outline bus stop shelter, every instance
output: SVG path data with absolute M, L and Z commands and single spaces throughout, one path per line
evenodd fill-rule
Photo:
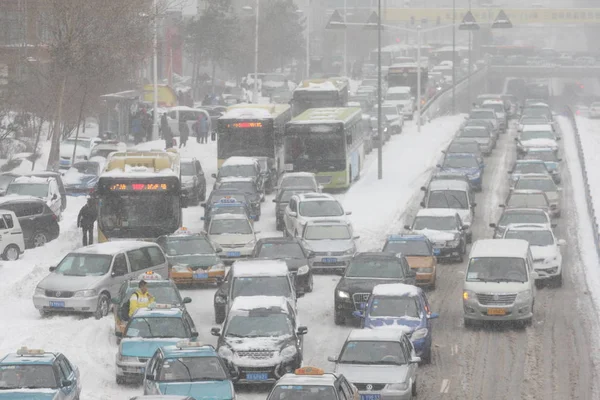
M 102 134 L 106 132 L 110 132 L 114 139 L 124 142 L 129 142 L 132 110 L 141 100 L 143 94 L 136 90 L 129 90 L 116 93 L 108 94 L 99 97 L 103 106 L 99 120 L 99 133 Z

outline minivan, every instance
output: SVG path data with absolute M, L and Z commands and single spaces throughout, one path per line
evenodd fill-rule
M 141 274 L 151 271 L 162 276 L 168 276 L 168 263 L 165 255 L 159 245 L 155 243 L 138 241 L 123 241 L 121 242 L 107 242 L 84 247 L 68 253 L 57 265 L 49 268 L 50 272 L 37 286 L 33 298 L 34 305 L 43 317 L 52 312 L 63 312 L 92 313 L 97 320 L 106 316 L 110 310 L 111 298 L 118 295 L 119 288 L 125 280 L 135 279 Z
M 521 239 L 486 239 L 477 241 L 473 244 L 470 254 L 465 277 L 463 297 L 464 323 L 466 327 L 472 326 L 475 321 L 516 321 L 528 326 L 532 322 L 536 289 L 535 284 L 538 274 L 534 270 L 534 263 L 529 243 Z
M 57 216 L 60 220 L 62 213 L 62 197 L 60 193 L 56 178 L 50 177 L 20 176 L 8 185 L 6 193 L 7 196 L 14 195 L 23 195 L 36 197 L 42 199 Z

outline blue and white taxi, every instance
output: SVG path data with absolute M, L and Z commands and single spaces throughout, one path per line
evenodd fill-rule
M 326 373 L 323 369 L 308 366 L 296 369 L 293 373 L 288 373 L 282 376 L 276 383 L 267 398 L 267 400 L 278 400 L 282 399 L 291 400 L 317 399 L 330 400 L 359 400 L 361 397 L 357 388 L 345 378 L 343 374 Z
M 15 353 L 11 353 L 0 359 L 0 399 L 15 400 L 73 400 L 78 399 L 81 391 L 81 383 L 79 370 L 63 354 L 49 352 L 39 349 L 29 349 L 23 346 Z

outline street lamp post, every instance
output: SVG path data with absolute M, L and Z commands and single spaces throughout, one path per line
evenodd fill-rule
M 453 13 L 452 36 L 452 114 L 456 114 L 456 99 L 455 95 L 456 73 L 456 15 L 456 0 L 453 0 Z
M 347 63 L 348 65 L 347 54 L 347 30 L 348 29 L 344 30 L 344 53 L 343 60 L 344 64 L 343 69 L 344 76 L 348 77 Z M 347 21 L 347 0 L 344 0 L 344 22 L 346 25 Z
M 377 42 L 378 42 L 378 114 L 377 122 L 378 136 L 378 178 L 380 181 L 383 177 L 383 171 L 382 150 L 383 146 L 382 117 L 382 71 L 381 48 L 382 25 L 381 24 L 381 0 L 378 0 Z
M 308 7 L 306 17 L 306 79 L 310 79 L 310 26 L 311 4 L 311 0 L 308 0 Z
M 417 118 L 417 132 L 420 133 L 421 131 L 421 102 L 422 98 L 421 93 L 421 25 L 418 25 L 417 28 Z
M 158 20 L 158 11 L 157 0 L 153 0 L 154 19 L 153 23 L 154 27 L 153 44 L 153 113 L 153 122 L 152 139 L 157 141 L 159 137 L 158 112 Z
M 259 0 L 256 0 L 255 15 L 255 33 L 254 66 L 254 75 L 253 98 L 253 102 L 258 104 L 258 61 L 259 39 L 259 4 L 260 4 Z

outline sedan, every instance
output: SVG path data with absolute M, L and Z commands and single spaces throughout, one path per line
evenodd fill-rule
M 513 208 L 537 208 L 549 213 L 551 208 L 548 198 L 543 191 L 535 190 L 512 190 L 509 194 L 504 204 L 499 207 L 508 209 Z
M 438 164 L 437 167 L 445 171 L 461 173 L 466 175 L 472 188 L 478 191 L 482 191 L 482 184 L 484 165 L 480 163 L 475 155 L 462 153 L 463 154 L 458 153 L 454 154 L 447 154 L 442 164 Z
M 514 187 L 515 190 L 539 190 L 545 193 L 550 203 L 552 217 L 560 217 L 561 213 L 561 195 L 562 189 L 558 187 L 552 179 L 546 175 L 542 174 L 539 175 L 535 174 L 525 175 L 518 178 Z

